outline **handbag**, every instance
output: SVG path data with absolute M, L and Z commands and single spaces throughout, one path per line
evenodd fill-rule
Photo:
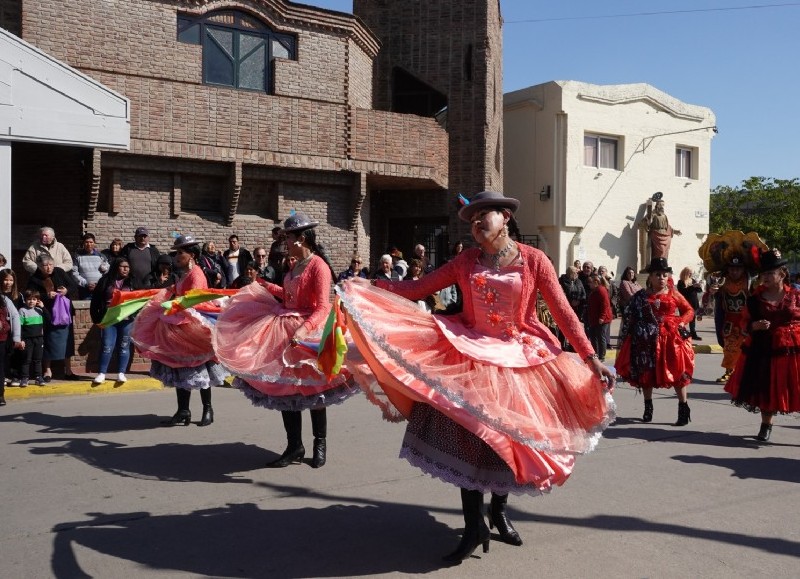
M 679 328 L 678 326 L 678 332 L 681 338 L 685 340 L 687 340 L 691 337 L 691 333 L 689 329 L 685 327 L 680 326 Z
M 71 308 L 71 301 L 67 297 L 60 294 L 57 294 L 54 300 L 51 315 L 51 324 L 54 326 L 67 326 L 72 323 Z

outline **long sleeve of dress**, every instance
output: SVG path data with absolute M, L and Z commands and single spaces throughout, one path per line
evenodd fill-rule
M 392 282 L 381 280 L 376 280 L 376 286 L 396 294 L 413 301 L 424 299 L 442 289 L 457 283 L 457 270 L 455 261 L 450 261 L 442 267 L 427 274 L 416 280 L 411 280 Z
M 565 335 L 579 356 L 583 359 L 594 352 L 590 342 L 587 337 L 582 324 L 575 314 L 560 285 L 555 271 L 548 259 L 538 259 L 536 274 L 536 283 L 558 327 Z
M 693 320 L 695 315 L 695 310 L 683 296 L 676 289 L 673 292 L 679 314 L 680 323 L 687 324 Z
M 322 258 L 315 256 L 315 258 L 304 273 L 303 276 L 308 275 L 308 286 L 303 291 L 307 291 L 313 301 L 311 303 L 313 310 L 308 319 L 304 322 L 304 326 L 311 332 L 321 325 L 328 315 L 330 308 L 330 290 L 332 281 L 332 277 L 328 267 Z

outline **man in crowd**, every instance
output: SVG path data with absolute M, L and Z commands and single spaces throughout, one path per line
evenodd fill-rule
M 229 245 L 229 249 L 224 252 L 223 255 L 227 265 L 226 275 L 228 280 L 234 280 L 244 273 L 245 268 L 247 264 L 253 261 L 252 254 L 246 249 L 240 245 L 239 239 L 236 234 L 231 234 L 228 239 Z
M 259 278 L 272 283 L 276 283 L 276 273 L 273 267 L 267 261 L 268 254 L 266 248 L 260 246 L 253 249 L 253 253 L 254 263 L 257 274 Z
M 414 248 L 414 257 L 422 262 L 423 266 L 423 273 L 427 274 L 431 272 L 434 268 L 426 254 L 426 248 L 421 244 L 417 244 Z
M 71 271 L 73 267 L 73 261 L 70 253 L 65 246 L 56 240 L 55 231 L 50 227 L 43 227 L 39 230 L 38 239 L 28 249 L 22 261 L 24 269 L 30 274 L 36 273 L 37 267 L 36 260 L 39 255 L 46 254 L 52 258 L 54 266 L 62 269 L 67 272 Z
M 73 260 L 72 276 L 79 288 L 79 297 L 82 299 L 89 299 L 97 283 L 103 274 L 107 272 L 109 268 L 109 264 L 105 257 L 101 252 L 97 250 L 95 236 L 91 233 L 86 232 L 82 237 L 83 243 L 82 248 L 77 251 Z
M 272 240 L 268 255 L 268 263 L 274 270 L 276 274 L 276 283 L 281 285 L 284 271 L 283 268 L 284 261 L 288 254 L 288 251 L 285 240 L 285 236 L 281 227 L 277 226 L 272 229 Z
M 149 275 L 154 272 L 158 272 L 158 260 L 160 253 L 156 246 L 149 243 L 149 230 L 145 227 L 139 227 L 135 230 L 134 237 L 134 242 L 126 244 L 122 251 L 122 255 L 129 262 L 131 275 L 139 282 L 139 287 L 146 287 L 146 280 Z

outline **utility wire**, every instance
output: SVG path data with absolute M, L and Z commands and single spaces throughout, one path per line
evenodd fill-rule
M 666 15 L 690 13 L 738 11 L 771 8 L 796 7 L 800 6 L 800 2 L 744 6 L 738 7 L 728 7 L 678 10 L 660 11 L 588 16 L 577 16 L 559 17 L 535 19 L 509 20 L 504 20 L 503 24 L 534 23 L 538 23 L 562 21 L 587 20 L 594 20 L 620 18 L 651 16 Z

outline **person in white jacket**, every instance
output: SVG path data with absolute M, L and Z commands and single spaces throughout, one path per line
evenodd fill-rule
M 38 240 L 33 243 L 28 249 L 22 261 L 24 269 L 30 274 L 35 273 L 38 267 L 36 261 L 38 255 L 47 254 L 53 259 L 54 266 L 62 269 L 67 272 L 71 271 L 73 267 L 73 261 L 70 253 L 65 246 L 56 240 L 55 231 L 50 227 L 45 226 L 40 229 Z

